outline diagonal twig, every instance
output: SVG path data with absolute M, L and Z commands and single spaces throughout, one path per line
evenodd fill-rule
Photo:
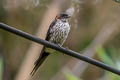
M 74 51 L 61 47 L 59 47 L 59 46 L 49 42 L 45 40 L 43 40 L 32 35 L 17 29 L 7 25 L 3 23 L 0 23 L 0 29 L 2 29 L 17 35 L 27 39 L 35 42 L 46 46 L 47 47 L 57 50 L 61 52 L 63 52 L 63 53 L 76 58 L 89 63 L 95 65 L 96 65 L 96 66 L 111 72 L 116 74 L 120 75 L 120 70 L 114 68 L 108 65 L 103 63 L 96 60 L 82 55 Z

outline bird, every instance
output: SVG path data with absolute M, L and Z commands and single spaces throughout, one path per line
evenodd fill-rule
M 46 40 L 59 46 L 60 48 L 62 46 L 67 38 L 70 31 L 70 27 L 71 27 L 69 23 L 69 18 L 72 17 L 68 14 L 64 12 L 65 13 L 62 13 L 58 14 L 50 25 L 45 39 Z M 50 53 L 46 51 L 46 47 L 44 46 L 41 51 L 41 53 L 39 57 L 34 64 L 35 65 L 31 73 L 30 72 L 31 76 L 33 76 L 44 61 L 50 54 Z

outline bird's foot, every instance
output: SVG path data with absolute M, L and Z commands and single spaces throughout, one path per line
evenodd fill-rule
M 62 47 L 62 45 L 58 44 L 57 45 L 58 47 Z

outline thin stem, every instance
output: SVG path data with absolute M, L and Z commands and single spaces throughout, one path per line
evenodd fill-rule
M 43 40 L 32 35 L 17 29 L 7 25 L 3 23 L 0 23 L 0 29 L 2 29 L 17 35 L 32 41 L 43 45 L 47 47 L 52 48 L 61 52 L 63 52 L 63 53 L 76 58 L 89 63 L 97 66 L 101 68 L 114 73 L 120 75 L 120 70 L 114 68 L 108 65 L 103 63 L 91 58 L 84 56 L 81 54 L 71 50 L 61 47 L 58 46 L 45 40 Z

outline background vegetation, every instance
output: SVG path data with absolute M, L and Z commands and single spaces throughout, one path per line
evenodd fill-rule
M 46 37 L 45 36 L 45 31 L 46 33 L 49 26 L 49 25 L 56 15 L 56 14 L 64 11 L 69 8 L 73 7 L 75 10 L 75 12 L 73 16 L 70 20 L 71 27 L 71 31 L 67 40 L 64 46 L 81 53 L 84 55 L 94 58 L 114 67 L 120 69 L 120 34 L 120 14 L 120 5 L 119 0 L 0 0 L 0 21 L 7 24 L 24 31 L 42 38 Z M 29 73 L 33 67 L 33 63 L 37 58 L 40 52 L 41 48 L 42 47 L 38 45 L 27 40 L 7 32 L 2 30 L 0 30 L 0 80 L 27 80 L 30 78 Z M 120 80 L 119 76 L 116 75 L 94 66 L 89 64 L 73 58 L 69 56 L 61 54 L 56 54 L 60 52 L 56 52 L 52 54 L 51 54 L 46 61 L 39 70 L 37 74 L 33 77 L 33 80 Z

